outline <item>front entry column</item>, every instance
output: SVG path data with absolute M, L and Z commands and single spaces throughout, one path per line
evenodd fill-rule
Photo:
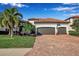
M 57 27 L 55 27 L 55 35 L 57 35 L 57 31 L 58 33 L 57 28 Z
M 69 35 L 69 31 L 68 27 L 66 27 L 66 31 L 67 35 Z
M 37 35 L 37 27 L 35 27 L 35 35 Z

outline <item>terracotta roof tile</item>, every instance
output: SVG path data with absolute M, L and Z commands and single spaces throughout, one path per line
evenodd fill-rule
M 55 19 L 53 18 L 31 18 L 33 19 L 29 19 L 35 22 L 48 22 L 59 23 L 69 23 L 67 21 Z
M 69 20 L 71 18 L 79 18 L 79 15 L 75 16 L 72 16 L 64 20 Z
M 72 18 L 79 18 L 78 14 L 77 16 L 72 16 Z

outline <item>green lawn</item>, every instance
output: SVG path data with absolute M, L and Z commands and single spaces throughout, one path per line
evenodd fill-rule
M 29 48 L 33 47 L 35 41 L 35 37 L 29 36 L 14 36 L 12 40 L 10 37 L 11 36 L 5 35 L 0 35 L 0 48 Z

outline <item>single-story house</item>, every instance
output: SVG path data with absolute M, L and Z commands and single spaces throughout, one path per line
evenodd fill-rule
M 73 24 L 73 20 L 77 18 L 79 18 L 79 16 L 74 16 L 70 17 L 64 20 L 62 20 L 51 18 L 32 18 L 27 20 L 34 25 L 35 25 L 36 31 L 35 29 L 36 34 L 46 34 L 44 35 L 48 34 L 48 35 L 52 34 L 56 35 L 57 34 L 69 34 L 69 30 L 73 30 L 71 26 Z

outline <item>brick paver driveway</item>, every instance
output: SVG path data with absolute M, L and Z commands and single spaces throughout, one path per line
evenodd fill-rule
M 55 35 L 57 36 L 53 35 L 41 35 L 43 36 L 38 36 L 36 37 L 36 41 L 34 46 L 33 49 L 28 53 L 24 55 L 28 56 L 26 55 L 31 56 L 58 56 L 59 55 L 60 56 L 65 55 L 63 56 L 68 55 L 68 56 L 75 55 L 75 56 L 79 55 L 79 37 L 72 36 L 66 35 Z

